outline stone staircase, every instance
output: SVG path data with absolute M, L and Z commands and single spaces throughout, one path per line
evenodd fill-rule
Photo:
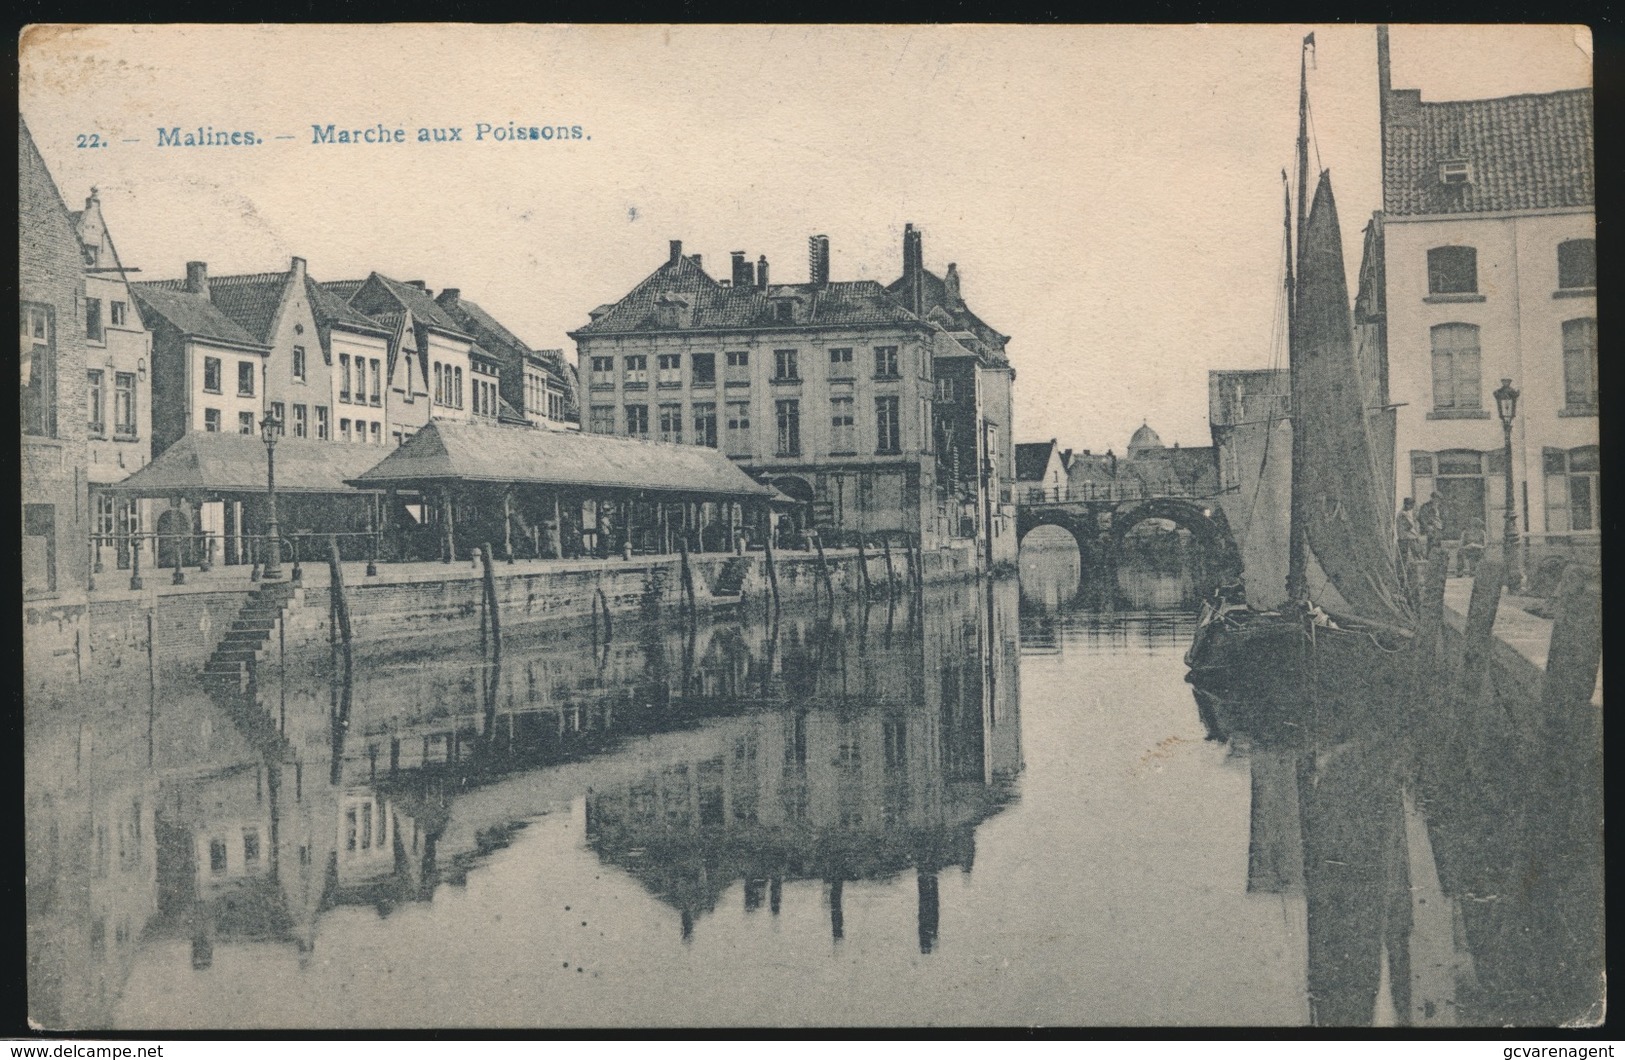
M 303 597 L 303 590 L 289 582 L 264 582 L 253 592 L 206 664 L 204 670 L 204 677 L 221 681 L 240 682 L 253 675 L 257 660 L 291 609 L 297 606 Z

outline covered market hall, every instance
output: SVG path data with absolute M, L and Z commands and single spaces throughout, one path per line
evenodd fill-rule
M 349 484 L 363 491 L 382 491 L 384 559 L 412 560 L 463 559 L 488 543 L 499 558 L 568 558 L 670 553 L 686 546 L 691 551 L 729 552 L 767 527 L 773 491 L 751 479 L 723 454 L 711 448 L 481 423 L 435 420 Z

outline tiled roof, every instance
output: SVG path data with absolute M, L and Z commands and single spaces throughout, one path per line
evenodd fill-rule
M 766 289 L 718 285 L 690 256 L 682 256 L 676 263 L 668 261 L 595 320 L 569 334 L 574 337 L 633 332 L 666 331 L 718 331 L 923 323 L 891 298 L 876 281 L 849 281 L 824 284 L 770 284 Z M 788 320 L 781 314 L 780 303 L 790 305 Z
M 391 279 L 375 272 L 372 277 L 378 280 L 394 299 L 410 312 L 417 323 L 428 326 L 460 336 L 469 337 L 465 329 L 445 312 L 424 289 Z
M 476 303 L 459 296 L 456 302 L 448 304 L 437 298 L 436 303 L 453 321 L 488 347 L 497 346 L 508 346 L 513 352 L 521 354 L 530 351 L 525 343 Z
M 973 335 L 986 355 L 998 360 L 1004 360 L 1003 348 L 1009 338 L 987 324 L 969 308 L 963 300 L 950 297 L 946 282 L 928 269 L 921 269 L 919 277 L 921 288 L 921 309 L 928 318 L 935 311 L 948 318 L 949 323 L 937 322 L 948 331 Z M 885 287 L 887 294 L 904 306 L 913 306 L 913 297 L 908 276 L 903 276 Z
M 354 478 L 357 484 L 378 486 L 431 481 L 474 481 L 709 494 L 716 496 L 766 498 L 769 493 L 718 451 L 706 447 L 649 442 L 568 431 L 546 431 L 480 423 L 436 420 L 431 422 L 372 469 Z
M 149 329 L 155 317 L 165 319 L 183 334 L 206 339 L 215 339 L 237 344 L 262 347 L 266 345 L 225 314 L 206 296 L 178 289 L 179 281 L 133 282 L 130 287 Z
M 1038 481 L 1043 479 L 1052 452 L 1056 446 L 1055 440 L 1039 443 L 1018 443 L 1015 447 L 1015 456 L 1017 476 L 1018 481 Z
M 366 280 L 342 280 L 340 281 L 326 281 L 319 284 L 320 287 L 347 302 L 365 284 Z
M 1409 93 L 1392 94 L 1384 175 L 1384 209 L 1388 215 L 1447 214 L 1594 205 L 1595 199 L 1593 97 L 1590 88 L 1480 100 L 1402 104 Z M 1465 184 L 1442 184 L 1438 164 L 1447 161 L 1471 162 L 1473 179 Z M 1414 121 L 1406 116 L 1415 107 Z
M 392 324 L 380 319 L 375 320 L 350 307 L 345 299 L 327 285 L 317 283 L 307 277 L 307 294 L 319 324 L 325 327 L 338 326 L 379 335 L 392 335 L 399 319 Z
M 264 493 L 267 473 L 267 450 L 259 435 L 189 432 L 144 467 L 107 489 L 137 496 L 168 496 L 178 492 L 210 491 Z M 276 484 L 278 492 L 352 494 L 358 491 L 347 483 L 377 463 L 385 451 L 382 447 L 286 437 L 276 445 Z

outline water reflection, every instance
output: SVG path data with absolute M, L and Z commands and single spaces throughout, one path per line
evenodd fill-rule
M 1585 719 L 1521 726 L 1501 701 L 1408 703 L 1400 729 L 1357 731 L 1335 743 L 1308 740 L 1300 715 L 1282 704 L 1231 703 L 1197 691 L 1193 706 L 1207 741 L 1248 772 L 1245 894 L 1277 904 L 1302 953 L 1307 1022 L 1325 1026 L 1416 1025 L 1553 1025 L 1600 1015 L 1602 995 L 1602 826 L 1594 758 L 1582 752 L 1600 743 Z M 1188 625 L 1165 610 L 1184 606 L 1191 583 L 1185 572 L 1119 569 L 1114 580 L 1078 570 L 1075 551 L 1022 556 L 1023 653 L 1040 656 L 1085 648 L 1094 663 L 1103 645 L 1149 651 L 1188 639 Z
M 30 1013 L 47 1026 L 366 1026 L 716 1024 L 1557 1023 L 1584 1011 L 1600 971 L 1600 809 L 1572 795 L 1505 711 L 1438 709 L 1413 716 L 1408 733 L 1363 733 L 1334 746 L 1309 745 L 1291 716 L 1262 716 L 1251 705 L 1192 699 L 1180 659 L 1193 631 L 1189 575 L 1120 567 L 1106 593 L 1075 566 L 1023 560 L 1022 582 L 935 590 L 873 605 L 689 623 L 618 622 L 608 643 L 583 633 L 515 636 L 491 659 L 470 636 L 274 662 L 244 695 L 166 681 L 154 696 L 78 696 L 26 718 Z M 1555 729 L 1542 740 L 1585 745 Z
M 1550 771 L 1507 769 L 1507 762 L 1594 745 L 1577 727 L 1556 737 L 1519 732 L 1498 703 L 1431 702 L 1401 731 L 1369 731 L 1335 743 L 1308 742 L 1290 719 L 1198 695 L 1198 707 L 1214 738 L 1224 740 L 1250 767 L 1248 890 L 1302 899 L 1305 905 L 1307 990 L 1312 1023 L 1329 1026 L 1408 1025 L 1555 1025 L 1600 1014 L 1602 990 L 1601 818 L 1583 768 L 1574 771 L 1574 787 L 1553 786 Z
M 938 873 L 973 869 L 976 826 L 1011 802 L 1022 765 L 1013 584 L 970 586 L 822 613 L 719 623 L 618 623 L 617 638 L 585 651 L 575 635 L 509 637 L 500 658 L 453 646 L 406 645 L 356 662 L 342 655 L 263 666 L 258 686 L 243 690 L 174 685 L 157 697 L 158 757 L 149 767 L 133 716 L 86 701 L 45 718 L 29 717 L 30 1008 L 34 1018 L 51 1027 L 109 1027 L 134 967 L 149 981 L 174 977 L 153 960 L 183 960 L 196 976 L 222 975 L 223 954 L 287 952 L 308 969 L 330 919 L 346 908 L 370 907 L 380 919 L 436 900 L 445 886 L 464 886 L 533 822 L 577 802 L 584 806 L 586 849 L 678 914 L 681 938 L 690 940 L 730 886 L 742 883 L 745 909 L 779 913 L 785 887 L 809 880 L 825 885 L 831 935 L 843 937 L 843 884 L 909 879 L 918 953 L 931 954 L 941 931 Z M 237 1022 L 244 1012 L 181 1013 L 208 1026 Z

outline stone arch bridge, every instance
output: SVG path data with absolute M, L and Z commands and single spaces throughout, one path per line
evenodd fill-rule
M 1205 556 L 1208 573 L 1225 581 L 1241 573 L 1240 554 L 1220 502 L 1214 496 L 1162 494 L 1117 487 L 1103 488 L 1080 495 L 1063 487 L 1058 490 L 1033 490 L 1017 499 L 1017 547 L 1030 531 L 1042 526 L 1055 526 L 1073 535 L 1086 570 L 1114 567 L 1121 553 L 1125 536 L 1136 526 L 1150 519 L 1164 519 L 1190 532 Z

